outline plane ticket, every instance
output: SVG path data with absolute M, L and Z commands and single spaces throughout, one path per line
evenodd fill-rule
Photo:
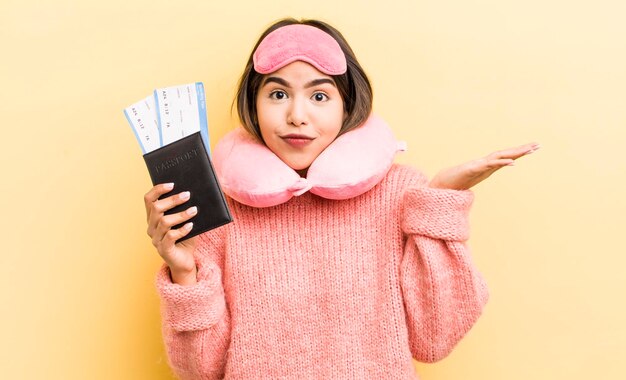
M 200 132 L 208 153 L 209 151 L 209 140 L 204 87 L 201 82 L 155 89 L 152 95 L 126 108 L 124 112 L 128 121 L 132 128 L 144 154 L 171 143 L 196 132 Z

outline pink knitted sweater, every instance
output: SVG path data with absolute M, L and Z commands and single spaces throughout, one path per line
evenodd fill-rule
M 157 285 L 162 302 L 163 330 L 169 363 L 179 377 L 187 379 L 417 379 L 411 359 L 433 362 L 444 358 L 475 323 L 488 297 L 486 286 L 473 264 L 465 242 L 468 238 L 468 212 L 473 199 L 472 192 L 426 188 L 426 178 L 410 167 L 394 165 L 385 178 L 371 190 L 360 196 L 342 201 L 329 200 L 307 193 L 280 205 L 268 208 L 253 208 L 229 200 L 235 222 L 201 235 L 196 255 L 199 282 L 191 287 L 172 284 L 166 265 L 157 276 Z

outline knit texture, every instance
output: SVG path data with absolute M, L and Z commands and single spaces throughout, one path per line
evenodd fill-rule
M 411 360 L 434 362 L 446 357 L 477 320 L 488 297 L 485 283 L 473 264 L 465 241 L 469 237 L 468 214 L 473 198 L 471 191 L 427 189 L 425 177 L 411 168 L 395 164 L 384 179 L 371 190 L 357 197 L 342 201 L 328 200 L 307 192 L 275 207 L 253 208 L 228 199 L 235 222 L 201 235 L 196 257 L 199 270 L 197 284 L 190 286 L 172 284 L 167 267 L 163 267 L 157 276 L 157 286 L 162 302 L 163 331 L 170 366 L 181 379 L 418 379 Z

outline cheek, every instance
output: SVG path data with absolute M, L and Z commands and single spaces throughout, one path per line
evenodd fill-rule
M 264 144 L 273 152 L 276 153 L 278 146 L 278 138 L 272 125 L 271 121 L 266 118 L 259 116 L 258 121 L 260 134 Z
M 333 137 L 333 139 L 337 137 L 343 125 L 344 119 L 345 121 L 346 115 L 344 111 L 343 112 L 343 107 L 339 108 L 339 107 L 326 115 L 324 125 L 325 133 Z
M 267 142 L 267 139 L 271 137 L 272 133 L 272 126 L 273 124 L 271 116 L 264 107 L 257 107 L 257 121 L 259 128 L 260 133 L 263 140 Z

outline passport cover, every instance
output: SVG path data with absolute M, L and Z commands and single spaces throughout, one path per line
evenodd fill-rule
M 153 185 L 170 182 L 174 182 L 174 189 L 160 197 L 160 199 L 185 191 L 190 191 L 190 200 L 167 211 L 166 215 L 181 212 L 192 206 L 196 206 L 198 210 L 197 214 L 186 222 L 171 227 L 175 230 L 188 222 L 193 222 L 193 228 L 186 236 L 178 240 L 177 243 L 228 223 L 232 222 L 232 217 L 223 193 L 220 187 L 211 162 L 199 131 L 188 136 L 143 155 L 146 164 L 152 181 Z

